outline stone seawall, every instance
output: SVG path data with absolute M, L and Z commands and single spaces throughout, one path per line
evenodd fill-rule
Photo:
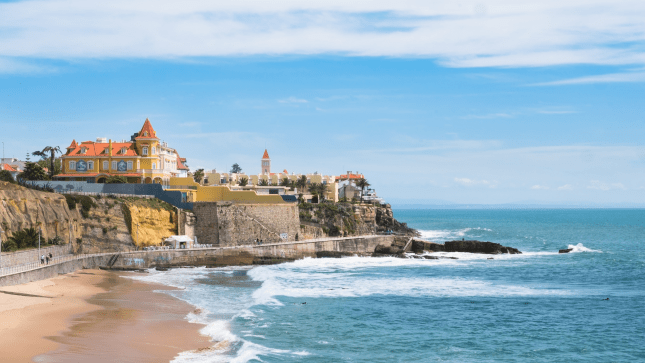
M 53 257 L 57 257 L 71 254 L 71 244 L 64 244 L 66 245 L 44 247 L 40 249 L 40 254 L 38 248 L 14 252 L 2 252 L 0 267 L 7 267 L 21 265 L 31 263 L 39 263 L 41 255 L 47 255 L 51 253 Z
M 0 286 L 6 286 L 20 284 L 44 279 L 86 268 L 104 268 L 120 270 L 135 270 L 151 268 L 194 267 L 204 266 L 213 267 L 236 266 L 279 263 L 309 257 L 334 257 L 350 255 L 371 256 L 377 245 L 389 246 L 395 241 L 393 236 L 375 236 L 369 236 L 338 238 L 327 238 L 271 244 L 207 248 L 201 249 L 167 250 L 107 253 L 97 256 L 90 256 L 37 268 L 36 269 L 0 277 Z
M 372 255 L 377 245 L 391 245 L 394 239 L 392 236 L 365 236 L 363 237 L 329 238 L 297 242 L 277 243 L 258 246 L 240 246 L 182 250 L 168 250 L 122 253 L 110 268 L 117 269 L 140 269 L 157 267 L 164 268 L 187 266 L 207 266 L 214 267 L 221 266 L 261 264 L 276 263 L 310 257 L 353 255 Z
M 0 276 L 0 286 L 8 286 L 26 283 L 55 277 L 61 274 L 71 273 L 72 272 L 83 269 L 93 269 L 106 266 L 112 255 L 108 254 L 109 255 L 91 256 L 63 262 L 61 263 L 48 265 L 32 270 L 27 271 L 4 276 Z

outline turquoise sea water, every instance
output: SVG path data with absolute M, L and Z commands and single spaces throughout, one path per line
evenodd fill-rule
M 597 210 L 395 210 L 395 217 L 420 230 L 425 238 L 438 242 L 461 238 L 491 241 L 520 249 L 524 254 L 496 256 L 455 253 L 449 255 L 458 258 L 433 260 L 381 258 L 306 259 L 284 264 L 251 268 L 196 269 L 177 269 L 164 272 L 151 271 L 143 280 L 166 283 L 183 289 L 170 292 L 202 309 L 201 314 L 191 314 L 190 320 L 207 324 L 202 332 L 221 342 L 210 351 L 198 353 L 183 352 L 175 361 L 180 362 L 379 362 L 624 362 L 645 361 L 645 229 L 645 210 Z M 572 254 L 558 254 L 558 249 L 574 247 Z

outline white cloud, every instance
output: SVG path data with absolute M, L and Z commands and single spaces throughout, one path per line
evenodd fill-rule
M 494 0 L 466 3 L 452 1 L 400 0 L 347 1 L 343 0 L 309 1 L 287 0 L 261 1 L 248 0 L 207 2 L 196 0 L 177 1 L 160 0 L 99 2 L 76 0 L 35 0 L 0 3 L 0 57 L 29 57 L 55 59 L 112 58 L 148 58 L 175 59 L 184 57 L 301 54 L 334 54 L 361 56 L 428 57 L 452 67 L 542 66 L 572 64 L 602 64 L 606 65 L 645 64 L 645 52 L 641 46 L 645 39 L 645 3 L 641 0 L 621 0 L 619 4 L 612 0 L 544 0 L 537 2 L 519 2 L 515 0 Z
M 645 82 L 645 72 L 626 72 L 622 73 L 617 73 L 582 77 L 542 83 L 535 84 L 537 85 L 542 86 L 568 85 L 602 83 L 615 83 L 638 82 Z
M 493 182 L 486 180 L 478 180 L 466 178 L 454 178 L 455 182 L 461 185 L 470 187 L 471 186 L 475 186 L 480 185 L 487 186 L 490 188 L 494 188 L 497 186 L 497 182 Z
M 592 180 L 588 186 L 586 187 L 589 189 L 608 191 L 609 190 L 615 190 L 617 189 L 622 190 L 626 190 L 625 186 L 621 183 L 607 183 L 601 182 L 597 180 Z
M 566 184 L 561 186 L 560 186 L 556 189 L 559 190 L 573 190 L 573 186 L 570 184 Z
M 512 114 L 506 113 L 492 113 L 494 114 L 476 115 L 472 115 L 464 116 L 463 119 L 487 119 L 506 118 L 512 118 L 513 116 Z
M 277 100 L 280 103 L 307 103 L 309 102 L 305 99 L 301 99 L 294 97 L 287 97 L 289 98 Z
M 547 186 L 539 185 L 533 185 L 531 188 L 531 189 L 536 190 L 546 190 L 551 189 Z

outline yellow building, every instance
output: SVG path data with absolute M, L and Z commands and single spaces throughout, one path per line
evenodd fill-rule
M 175 149 L 169 148 L 166 143 L 161 143 L 149 120 L 146 119 L 140 131 L 132 136 L 130 141 L 113 142 L 104 138 L 98 138 L 96 142 L 86 141 L 77 143 L 74 139 L 62 158 L 62 172 L 55 178 L 63 180 L 86 181 L 90 182 L 103 183 L 112 175 L 126 177 L 129 183 L 148 183 L 168 184 L 171 177 L 185 177 L 188 170 L 184 159 L 179 156 Z

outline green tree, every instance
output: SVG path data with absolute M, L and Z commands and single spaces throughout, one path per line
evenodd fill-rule
M 297 179 L 296 184 L 297 188 L 298 186 L 299 191 L 303 193 L 306 191 L 307 183 L 307 179 L 306 175 L 302 175 Z
M 281 179 L 280 184 L 281 186 L 290 187 L 291 183 L 291 181 L 286 177 L 285 177 Z
M 38 231 L 34 228 L 26 228 L 16 232 L 6 240 L 15 245 L 18 249 L 22 248 L 37 247 L 39 235 Z
M 200 184 L 204 176 L 204 169 L 197 169 L 194 174 L 193 177 L 195 181 L 196 182 Z
M 248 185 L 248 178 L 244 177 L 243 177 L 239 179 L 239 185 L 243 187 L 247 185 Z
M 10 172 L 6 170 L 1 170 L 0 173 L 0 181 L 10 182 L 11 183 L 15 183 L 15 182 Z
M 123 184 L 127 183 L 127 178 L 119 175 L 112 175 L 107 178 L 105 182 L 107 184 Z
M 35 156 L 40 156 L 43 158 L 47 158 L 49 155 L 50 161 L 50 165 L 49 170 L 50 178 L 54 178 L 52 177 L 56 174 L 55 163 L 55 154 L 57 153 L 61 153 L 61 149 L 57 146 L 53 147 L 54 146 L 46 146 L 45 148 L 40 151 L 36 151 L 31 154 Z
M 234 163 L 230 171 L 231 174 L 236 173 L 240 173 L 242 172 L 242 168 L 240 167 L 238 163 Z
M 47 180 L 48 177 L 41 166 L 36 163 L 31 162 L 27 162 L 24 171 L 18 175 L 18 179 L 30 181 Z
M 356 183 L 357 187 L 361 188 L 361 194 L 360 198 L 362 204 L 363 201 L 363 196 L 365 189 L 366 188 L 370 186 L 369 182 L 364 178 L 361 178 L 356 181 Z
M 325 183 L 319 183 L 317 189 L 319 197 L 319 202 L 323 202 L 325 199 L 325 195 L 328 191 L 328 185 Z
M 268 183 L 267 179 L 260 179 L 258 183 L 259 186 L 269 186 L 269 181 Z

